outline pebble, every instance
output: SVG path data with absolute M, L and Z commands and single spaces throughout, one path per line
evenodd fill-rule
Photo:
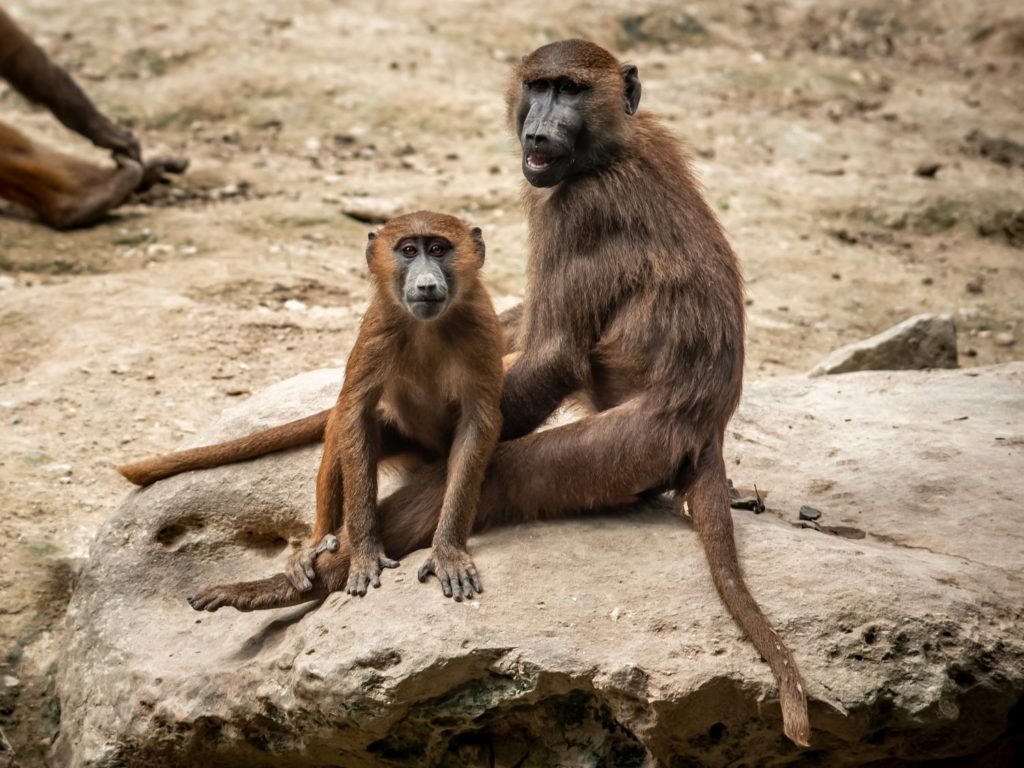
M 283 305 L 286 310 L 294 312 L 302 312 L 307 309 L 307 305 L 302 301 L 295 299 L 289 299 L 285 301 Z
M 1015 336 L 1008 332 L 1003 332 L 995 335 L 994 339 L 996 346 L 1008 347 L 1013 346 L 1016 342 Z
M 814 521 L 821 517 L 821 512 L 815 508 L 805 505 L 800 507 L 799 514 L 799 518 L 802 520 Z

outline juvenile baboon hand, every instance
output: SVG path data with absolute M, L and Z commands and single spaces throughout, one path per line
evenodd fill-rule
M 435 548 L 418 573 L 419 582 L 425 582 L 430 574 L 436 575 L 440 580 L 443 592 L 446 597 L 452 597 L 458 602 L 464 598 L 472 599 L 474 592 L 482 593 L 483 589 L 473 562 L 466 551 L 461 549 L 445 549 Z
M 380 576 L 381 568 L 396 568 L 400 565 L 399 561 L 386 557 L 383 551 L 378 549 L 366 553 L 352 554 L 350 568 L 345 589 L 348 594 L 362 596 L 366 594 L 368 584 L 378 589 L 381 585 Z
M 332 534 L 327 534 L 318 542 L 307 542 L 300 548 L 291 554 L 285 569 L 285 575 L 291 585 L 301 592 L 310 590 L 316 577 L 314 562 L 317 556 L 323 552 L 336 552 L 341 547 L 338 539 Z

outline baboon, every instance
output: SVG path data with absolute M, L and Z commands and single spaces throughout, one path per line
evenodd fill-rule
M 337 573 L 333 587 L 344 585 L 349 594 L 364 595 L 369 585 L 380 587 L 380 569 L 397 567 L 382 539 L 376 512 L 378 462 L 409 452 L 446 462 L 447 480 L 442 509 L 434 531 L 431 555 L 418 574 L 421 581 L 435 573 L 446 596 L 467 600 L 484 589 L 465 545 L 475 517 L 480 485 L 500 432 L 501 328 L 478 272 L 486 256 L 481 231 L 447 215 L 419 211 L 391 220 L 377 234 L 372 232 L 365 251 L 375 290 L 349 358 L 341 394 L 325 423 L 323 455 L 317 480 L 316 522 L 311 539 L 292 559 L 289 570 L 292 582 L 304 591 L 313 587 L 315 557 L 330 552 L 347 562 L 346 574 Z M 216 610 L 228 586 L 207 588 L 188 599 L 196 610 Z
M 132 192 L 144 190 L 165 179 L 165 174 L 184 172 L 188 160 L 164 157 L 143 161 L 138 140 L 131 132 L 115 124 L 100 112 L 67 72 L 55 64 L 4 11 L 0 8 L 0 75 L 28 100 L 45 106 L 66 126 L 101 147 L 112 151 L 115 168 L 105 168 L 41 147 L 13 128 L 0 122 L 0 196 L 30 210 L 44 223 L 56 229 L 68 229 L 93 224 L 110 210 L 124 202 Z
M 507 118 L 521 146 L 530 248 L 523 310 L 504 317 L 507 351 L 520 353 L 506 373 L 501 403 L 503 432 L 483 481 L 475 528 L 577 514 L 656 492 L 671 491 L 689 511 L 722 601 L 771 668 L 779 687 L 785 734 L 798 745 L 807 746 L 810 732 L 804 686 L 790 650 L 772 627 L 745 585 L 735 545 L 723 453 L 724 432 L 741 396 L 744 355 L 744 289 L 739 264 L 713 211 L 704 199 L 678 141 L 652 115 L 638 110 L 642 87 L 637 70 L 591 42 L 568 40 L 540 47 L 516 65 L 507 92 Z M 440 462 L 426 463 L 379 505 L 384 550 L 396 556 L 427 544 L 444 499 L 446 469 Z M 284 576 L 236 585 L 218 596 L 219 603 L 244 610 L 291 605 L 329 593 L 343 582 L 348 560 L 328 551 L 316 559 L 314 588 L 302 593 Z M 567 397 L 582 393 L 597 412 L 569 425 L 533 432 Z

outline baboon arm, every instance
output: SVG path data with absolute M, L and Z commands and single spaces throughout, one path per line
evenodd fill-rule
M 4 11 L 0 8 L 0 75 L 28 100 L 45 106 L 66 126 L 99 146 L 127 155 L 135 160 L 141 159 L 138 140 L 128 131 L 116 125 L 101 113 L 68 73 L 53 62 Z
M 377 488 L 377 463 L 379 459 L 380 429 L 375 396 L 369 403 L 367 395 L 347 397 L 343 392 L 336 419 L 339 431 L 337 440 L 344 483 L 343 491 L 344 529 L 354 554 L 375 553 L 382 548 L 376 512 Z
M 502 424 L 501 440 L 510 440 L 532 432 L 550 416 L 566 397 L 582 385 L 582 377 L 570 354 L 563 351 L 531 354 L 531 350 L 526 349 L 507 371 L 501 402 Z
M 454 547 L 463 550 L 473 525 L 485 470 L 494 450 L 500 429 L 500 415 L 494 408 L 490 414 L 481 408 L 474 412 L 465 413 L 460 420 L 448 461 L 447 484 L 439 521 L 433 540 L 434 548 Z
M 339 530 L 342 526 L 343 498 L 343 478 L 341 452 L 342 433 L 338 421 L 338 410 L 336 406 L 327 419 L 324 435 L 324 448 L 317 477 L 316 500 L 316 518 L 311 539 L 312 544 L 316 544 L 325 536 Z

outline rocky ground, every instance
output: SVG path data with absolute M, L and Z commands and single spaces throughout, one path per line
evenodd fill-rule
M 1021 121 L 1024 98 L 1024 11 L 1004 2 L 874 2 L 630 3 L 450 2 L 259 2 L 225 7 L 191 1 L 160 3 L 35 0 L 5 5 L 112 115 L 135 127 L 147 150 L 186 153 L 193 168 L 171 188 L 155 190 L 91 231 L 52 234 L 8 208 L 0 213 L 0 617 L 0 723 L 24 765 L 42 765 L 61 721 L 52 670 L 69 593 L 96 531 L 127 490 L 111 467 L 120 461 L 177 446 L 225 407 L 275 380 L 344 360 L 367 294 L 361 249 L 370 216 L 421 207 L 450 211 L 483 226 L 489 247 L 487 281 L 496 297 L 522 292 L 525 226 L 518 206 L 519 162 L 505 127 L 501 95 L 514 57 L 554 38 L 585 35 L 640 65 L 645 107 L 658 112 L 689 145 L 706 188 L 744 262 L 749 291 L 749 380 L 806 370 L 835 348 L 926 310 L 955 315 L 962 366 L 1019 359 L 1024 341 L 1024 151 Z M 56 147 L 99 159 L 103 157 L 8 91 L 0 91 L 3 119 Z
M 57 753 L 70 768 L 171 766 L 528 768 L 696 766 L 855 766 L 974 757 L 975 761 L 931 765 L 1011 768 L 1014 748 L 1024 758 L 1024 612 L 1023 535 L 1016 493 L 1024 438 L 1024 363 L 963 371 L 873 371 L 811 379 L 800 375 L 753 383 L 731 427 L 730 473 L 767 495 L 767 512 L 735 511 L 738 546 L 751 589 L 795 654 L 810 701 L 812 749 L 799 751 L 782 736 L 779 709 L 769 671 L 717 599 L 697 536 L 667 497 L 636 511 L 489 531 L 469 541 L 487 591 L 468 603 L 444 599 L 435 580 L 421 585 L 414 576 L 426 553 L 412 552 L 362 600 L 338 592 L 321 604 L 257 613 L 197 613 L 181 598 L 203 586 L 276 574 L 308 529 L 300 521 L 313 500 L 319 445 L 174 478 L 131 494 L 103 525 L 69 607 L 59 679 L 63 715 Z M 209 443 L 324 408 L 335 399 L 342 372 L 332 368 L 296 376 L 254 396 L 196 436 Z

